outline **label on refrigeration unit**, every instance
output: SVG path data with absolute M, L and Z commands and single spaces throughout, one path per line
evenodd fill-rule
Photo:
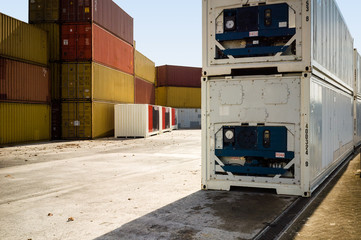
M 285 158 L 285 153 L 280 152 L 276 152 L 275 155 L 276 158 Z
M 249 37 L 257 37 L 258 35 L 258 31 L 251 31 L 253 32 L 249 32 Z
M 259 44 L 259 40 L 254 40 L 253 43 L 253 45 L 258 45 Z
M 63 45 L 68 45 L 68 40 L 66 39 L 64 40 L 63 41 Z
M 287 27 L 287 22 L 279 22 L 279 28 L 286 27 Z
M 75 122 L 74 120 L 74 126 L 80 126 L 80 121 L 76 120 Z

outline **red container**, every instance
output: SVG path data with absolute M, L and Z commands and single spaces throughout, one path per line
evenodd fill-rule
M 76 22 L 80 23 L 89 22 L 95 22 L 107 30 L 130 44 L 133 45 L 133 18 L 131 17 L 122 9 L 115 3 L 111 0 L 61 0 L 61 22 Z
M 135 78 L 134 84 L 136 85 L 134 86 L 135 92 L 135 103 L 138 104 L 155 104 L 155 88 L 154 84 L 142 80 L 138 78 Z
M 201 68 L 189 67 L 177 66 L 167 65 L 163 65 L 165 66 L 161 66 L 157 67 L 157 86 L 160 87 L 164 86 L 187 87 L 191 87 L 200 88 L 201 86 L 201 78 L 202 72 L 201 74 L 202 69 Z
M 95 61 L 112 68 L 131 74 L 133 74 L 134 66 L 134 50 L 132 46 L 95 24 L 64 24 L 62 27 L 62 61 Z
M 49 69 L 35 65 L 30 64 L 7 59 L 3 58 L 0 58 L 0 101 L 13 102 L 45 103 L 50 103 L 50 80 Z

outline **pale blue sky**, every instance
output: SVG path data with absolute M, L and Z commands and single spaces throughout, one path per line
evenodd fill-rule
M 159 65 L 169 64 L 173 65 L 196 66 L 201 67 L 201 58 L 202 52 L 201 39 L 202 35 L 201 16 L 201 0 L 184 0 L 180 1 L 166 0 L 113 0 L 134 18 L 134 37 L 136 41 L 136 48 L 145 55 Z M 361 17 L 360 13 L 361 5 L 361 0 L 336 0 L 339 6 L 351 33 L 355 40 L 355 47 L 361 50 L 361 28 L 360 23 Z M 0 11 L 1 12 L 26 22 L 28 21 L 28 0 L 13 0 L 9 1 L 1 0 Z

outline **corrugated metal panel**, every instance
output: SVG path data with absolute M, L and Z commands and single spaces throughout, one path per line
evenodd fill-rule
M 62 7 L 61 20 L 64 22 L 95 22 L 110 32 L 132 45 L 133 45 L 133 18 L 131 17 L 115 3 L 110 0 L 104 0 L 100 1 L 96 0 L 89 1 L 79 0 L 62 0 Z
M 61 59 L 60 50 L 60 25 L 55 23 L 38 23 L 33 25 L 47 32 L 48 34 L 48 48 L 49 46 L 48 53 L 49 53 L 48 57 L 50 61 L 58 61 Z
M 313 1 L 313 59 L 320 64 L 326 69 L 346 83 L 349 87 L 353 88 L 353 56 L 353 39 L 343 18 L 335 2 L 328 0 Z
M 158 134 L 159 132 L 162 121 L 162 114 L 161 107 L 145 104 L 116 104 L 115 107 L 115 137 L 147 137 L 151 135 Z
M 186 87 L 195 87 L 199 88 L 201 87 L 201 83 L 202 69 L 200 68 L 191 67 L 175 66 L 169 65 L 165 65 L 163 66 L 158 66 L 157 69 L 157 87 L 167 86 Z
M 29 23 L 50 22 L 54 22 L 59 21 L 59 17 L 60 5 L 59 0 L 29 0 Z
M 36 104 L 8 103 L 0 103 L 0 144 L 18 143 L 23 142 L 29 141 L 48 140 L 50 139 L 50 105 Z
M 111 34 L 95 24 L 66 24 L 62 26 L 62 59 L 65 61 L 89 61 L 93 60 L 100 63 L 127 73 L 133 74 L 134 70 L 133 71 L 134 62 L 133 47 L 127 43 Z
M 132 46 L 122 40 L 107 32 L 98 26 L 93 23 L 93 49 L 94 51 L 93 56 L 94 60 L 98 62 L 108 66 L 130 74 L 134 74 L 134 50 Z
M 156 72 L 155 63 L 149 59 L 139 52 L 137 51 L 135 51 L 135 55 L 134 59 L 135 65 L 135 75 L 138 77 L 148 81 L 154 84 L 156 76 Z
M 136 77 L 135 77 L 134 81 L 135 99 L 135 103 L 140 104 L 155 104 L 155 88 L 154 84 L 144 81 Z
M 97 63 L 62 63 L 62 99 L 92 99 L 106 101 L 130 103 L 134 103 L 134 81 L 133 76 Z
M 93 63 L 93 99 L 98 100 L 110 101 L 126 103 L 134 103 L 134 80 L 133 76 L 111 68 L 101 65 L 97 63 Z
M 311 79 L 310 96 L 310 138 L 311 182 L 322 174 L 336 162 L 340 161 L 345 153 L 347 153 L 349 144 L 352 148 L 353 136 L 353 128 L 352 124 L 353 120 L 353 97 L 316 79 Z M 333 132 L 329 130 L 333 128 Z
M 356 113 L 355 111 L 356 119 L 355 121 L 356 127 L 355 131 L 356 129 L 355 144 L 357 145 L 361 144 L 361 99 L 356 99 Z
M 59 63 L 49 63 L 50 74 L 51 82 L 51 99 L 54 100 L 60 100 L 61 98 L 61 64 Z
M 201 127 L 201 109 L 195 108 L 197 109 L 177 109 L 178 113 L 177 112 L 178 124 L 178 129 L 200 129 Z
M 35 65 L 29 64 L 0 57 L 0 101 L 32 102 L 38 102 L 45 103 L 50 102 L 50 82 L 49 69 Z
M 113 136 L 114 134 L 114 103 L 98 102 L 62 102 L 62 139 L 89 139 L 93 138 Z
M 201 89 L 199 88 L 172 87 L 159 87 L 157 88 L 156 89 L 156 103 L 157 105 L 168 106 L 176 108 L 200 108 L 201 106 Z
M 62 139 L 92 139 L 92 102 L 63 102 L 61 107 L 62 113 Z
M 356 69 L 355 76 L 356 76 L 355 83 L 355 91 L 357 94 L 357 95 L 361 96 L 361 57 L 355 49 L 355 55 L 356 53 L 355 60 L 355 65 Z
M 93 102 L 93 127 L 92 125 L 93 132 L 93 138 L 106 137 L 114 136 L 114 104 L 110 103 Z
M 48 52 L 47 33 L 44 31 L 38 28 L 15 19 L 0 13 L 0 55 L 6 57 L 20 60 L 39 64 L 43 65 L 47 65 L 48 59 Z

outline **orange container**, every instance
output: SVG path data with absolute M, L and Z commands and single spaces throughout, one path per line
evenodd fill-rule
M 13 102 L 25 102 L 42 103 L 46 103 L 50 102 L 50 82 L 49 69 L 40 66 L 12 60 L 4 58 L 0 58 L 0 101 Z
M 155 104 L 155 88 L 154 84 L 148 82 L 136 77 L 134 82 L 135 96 L 135 103 L 138 104 Z
M 114 68 L 129 74 L 133 74 L 134 70 L 134 50 L 133 46 L 129 44 L 95 24 L 64 24 L 62 27 L 62 61 L 94 61 L 100 63 L 109 67 Z

